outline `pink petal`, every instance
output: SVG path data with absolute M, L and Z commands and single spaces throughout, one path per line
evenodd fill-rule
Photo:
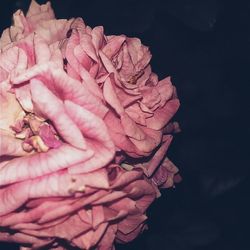
M 113 246 L 113 242 L 114 242 L 116 236 L 117 226 L 116 224 L 112 224 L 114 225 L 109 225 L 104 235 L 98 245 L 99 250 L 105 250 L 109 249 L 110 250 L 114 250 Z
M 94 151 L 94 156 L 88 161 L 82 163 L 80 167 L 74 170 L 74 167 L 69 170 L 71 173 L 75 173 L 79 171 L 82 172 L 87 172 L 95 170 L 104 166 L 111 160 L 113 159 L 115 151 L 114 149 L 114 145 L 109 135 L 108 131 L 104 122 L 98 117 L 84 108 L 69 101 L 65 101 L 65 107 L 67 112 L 73 120 L 78 126 L 83 134 L 87 138 L 87 143 L 88 147 Z
M 125 112 L 121 117 L 121 123 L 127 136 L 129 136 L 129 137 L 131 141 L 138 149 L 139 150 L 146 153 L 152 152 L 153 149 L 158 146 L 159 143 L 161 139 L 161 131 L 158 131 L 154 130 L 141 126 L 137 125 Z
M 64 107 L 62 101 L 57 98 L 40 80 L 32 79 L 30 84 L 32 99 L 35 105 L 36 110 L 43 114 L 43 116 L 52 121 L 56 128 L 59 133 L 63 138 L 66 141 L 77 148 L 85 150 L 86 148 L 86 144 L 85 140 L 82 135 L 81 132 L 76 125 L 64 111 Z M 41 93 L 43 93 L 42 99 L 41 97 Z
M 80 75 L 83 81 L 83 83 L 89 91 L 89 92 L 95 96 L 96 96 L 101 99 L 103 99 L 103 96 L 101 91 L 97 83 L 91 76 L 87 70 L 82 67 L 80 67 Z
M 13 136 L 1 133 L 1 129 L 0 132 L 0 156 L 6 155 L 7 156 L 23 156 L 28 154 L 27 152 L 23 150 L 22 146 L 22 142 L 24 141 L 14 138 Z M 1 182 L 0 184 L 1 186 Z
M 104 234 L 107 229 L 108 225 L 108 223 L 103 223 L 101 224 L 100 224 L 96 230 L 95 230 L 93 235 L 91 239 L 91 246 L 95 246 L 99 241 Z
M 114 113 L 110 111 L 105 117 L 104 120 L 109 130 L 109 134 L 110 134 L 112 139 L 114 143 L 118 148 L 123 150 L 128 154 L 133 157 L 138 157 L 143 155 L 147 155 L 148 153 L 143 152 L 139 151 L 136 147 L 126 135 L 122 126 L 120 120 Z
M 20 48 L 18 49 L 18 53 L 17 66 L 16 64 L 14 72 L 15 74 L 19 74 L 22 73 L 26 68 L 27 70 L 28 63 L 28 59 L 26 54 L 24 50 Z M 12 71 L 11 73 L 13 73 Z
M 110 78 L 107 78 L 104 84 L 103 89 L 103 94 L 105 99 L 110 106 L 115 109 L 115 110 L 119 115 L 123 113 L 124 111 L 124 109 L 121 104 L 120 100 L 119 100 L 114 88 L 112 85 Z
M 142 171 L 139 171 L 135 170 L 133 171 L 129 171 L 125 172 L 118 178 L 116 180 L 113 184 L 112 186 L 113 190 L 114 188 L 118 188 L 124 186 L 125 186 L 130 183 L 140 178 L 141 176 L 142 178 Z
M 55 226 L 62 223 L 70 217 L 68 216 L 63 218 L 62 218 L 46 223 L 45 223 L 41 225 L 34 223 L 17 223 L 13 226 L 10 227 L 15 230 L 21 230 L 19 231 L 26 230 L 43 230 L 48 228 L 51 227 Z
M 24 15 L 23 11 L 19 10 L 17 10 L 13 15 L 13 17 L 14 27 L 18 27 L 21 32 L 19 31 L 21 34 L 26 33 L 28 33 L 30 31 L 30 27 Z
M 152 181 L 158 186 L 162 186 L 162 184 L 164 188 L 172 187 L 174 184 L 174 175 L 178 172 L 178 168 L 167 158 L 165 158 L 163 162 L 159 167 L 154 174 L 152 178 Z
M 97 206 L 93 206 L 92 209 L 93 226 L 94 229 L 96 229 L 98 225 L 105 221 L 103 206 L 101 205 L 95 205 Z
M 29 25 L 33 28 L 37 27 L 43 20 L 47 20 L 54 19 L 55 17 L 53 10 L 51 7 L 50 1 L 45 4 L 41 5 L 37 4 L 34 0 L 32 0 L 31 4 L 27 13 L 27 18 Z
M 77 163 L 85 161 L 93 155 L 93 151 L 89 150 L 83 151 L 75 148 L 64 143 L 60 148 L 56 149 L 52 149 L 45 153 L 39 153 L 32 155 L 18 158 L 14 159 L 0 169 L 0 185 L 4 185 L 24 180 L 31 179 L 37 177 L 57 171 L 68 167 Z
M 5 70 L 8 72 L 11 72 L 16 67 L 18 58 L 19 48 L 17 47 L 12 47 L 0 54 L 0 66 Z
M 19 86 L 16 88 L 14 88 L 15 93 L 16 97 L 20 103 L 23 109 L 28 112 L 33 112 L 33 104 L 31 99 L 30 86 L 29 84 L 26 84 Z
M 93 46 L 92 41 L 92 37 L 89 35 L 83 33 L 81 34 L 80 35 L 80 44 L 84 51 L 87 53 L 90 58 L 97 62 L 98 60 L 96 53 L 95 47 Z
M 58 208 L 58 205 L 62 206 L 66 204 L 70 204 L 73 202 L 69 200 L 59 201 L 50 201 L 47 197 L 46 200 L 44 200 L 42 204 L 35 207 L 30 210 L 24 211 L 18 213 L 14 212 L 1 217 L 1 220 L 0 225 L 4 227 L 9 226 L 13 227 L 14 225 L 17 229 L 17 227 L 22 228 L 21 224 L 28 224 L 35 221 L 39 220 L 42 216 L 48 212 L 54 210 L 52 209 Z M 42 225 L 37 225 L 37 227 L 41 226 Z M 15 226 L 18 225 L 20 226 Z
M 8 187 L 0 189 L 0 198 L 1 202 L 0 211 L 0 216 L 4 215 L 10 212 L 11 212 L 21 206 L 29 197 L 29 185 L 22 184 L 22 185 L 15 184 Z
M 136 38 L 127 38 L 127 42 L 128 50 L 134 65 L 136 65 L 136 69 L 142 69 L 146 67 L 151 59 L 151 54 L 147 46 L 142 45 L 140 39 Z
M 163 141 L 161 146 L 156 152 L 153 156 L 151 160 L 148 162 L 143 163 L 144 169 L 145 167 L 144 173 L 149 177 L 152 175 L 163 159 L 171 142 L 173 138 L 171 135 L 167 135 L 163 136 Z
M 109 40 L 108 39 L 108 43 L 104 46 L 102 50 L 105 55 L 110 59 L 115 55 L 116 55 L 121 48 L 122 45 L 126 39 L 126 37 L 124 36 L 115 36 Z
M 100 50 L 99 53 L 99 55 L 103 64 L 104 64 L 104 66 L 108 73 L 114 73 L 115 77 L 115 78 L 119 79 L 120 77 L 114 66 L 107 56 Z
M 162 108 L 159 108 L 154 112 L 154 116 L 147 118 L 146 121 L 147 127 L 157 130 L 161 129 L 167 124 L 177 111 L 180 105 L 180 103 L 178 99 L 171 99 L 173 100 L 169 100 Z
M 138 214 L 140 211 L 137 207 L 136 201 L 133 200 L 127 197 L 125 197 L 121 199 L 118 199 L 113 202 L 109 205 L 110 208 L 115 210 L 118 211 L 125 211 L 129 214 Z
M 135 215 L 133 216 L 129 216 L 124 220 L 122 222 L 118 223 L 118 230 L 124 234 L 128 234 L 135 230 L 135 229 L 147 219 L 147 216 L 145 215 Z
M 142 212 L 140 213 L 145 213 L 145 212 L 149 206 L 154 200 L 156 197 L 156 193 L 155 189 L 151 183 L 149 181 L 145 180 L 137 180 L 130 184 L 127 188 L 127 190 L 130 190 L 130 192 L 128 196 L 129 197 L 136 200 L 136 207 Z
M 90 249 L 91 247 L 91 240 L 93 236 L 94 233 L 93 230 L 89 230 L 89 231 L 84 233 L 77 237 L 73 239 L 73 243 L 78 247 L 81 249 Z
M 161 96 L 161 107 L 163 107 L 165 105 L 166 101 L 167 101 L 172 97 L 174 89 L 172 84 L 171 81 L 170 77 L 167 77 L 163 79 L 164 80 L 159 81 L 157 86 L 159 93 Z
M 34 37 L 34 46 L 36 62 L 38 64 L 40 64 L 48 62 L 51 56 L 50 50 L 48 45 L 40 36 L 35 34 Z
M 95 47 L 96 51 L 100 51 L 98 50 L 102 47 L 104 40 L 103 28 L 102 26 L 98 26 L 94 28 L 93 29 L 91 33 L 92 38 L 92 42 Z
M 51 211 L 49 211 L 45 214 L 43 214 L 43 215 L 39 221 L 39 223 L 43 223 L 56 219 L 74 212 L 85 206 L 90 204 L 101 197 L 107 193 L 107 191 L 101 190 L 94 193 L 87 197 L 84 197 L 79 200 L 73 204 L 69 205 L 64 205 L 55 209 Z
M 10 34 L 10 30 L 11 29 L 7 28 L 3 30 L 0 41 L 0 47 L 1 51 L 7 46 L 8 49 L 8 45 L 12 43 L 11 37 Z
M 131 232 L 127 234 L 125 234 L 118 230 L 116 236 L 116 238 L 117 242 L 122 243 L 127 243 L 134 240 L 143 230 L 144 226 L 143 222 L 142 224 L 139 224 L 137 228 L 136 228 Z M 128 224 L 131 223 L 132 225 L 132 222 L 128 222 Z
M 58 139 L 56 137 L 53 131 L 52 130 L 50 125 L 44 124 L 39 127 L 39 135 L 45 144 L 50 148 L 57 148 L 61 146 L 62 142 Z
M 19 84 L 23 82 L 27 81 L 34 77 L 40 78 L 40 77 L 44 79 L 44 84 L 46 84 L 48 89 L 49 89 L 63 100 L 69 100 L 89 110 L 100 117 L 103 118 L 107 112 L 107 109 L 99 99 L 91 94 L 79 81 L 75 80 L 70 77 L 62 70 L 58 68 L 56 64 L 50 63 L 52 64 L 47 63 L 42 65 L 37 65 L 30 69 L 26 72 L 12 79 L 12 84 Z
M 111 203 L 116 200 L 117 200 L 126 196 L 126 193 L 122 191 L 114 191 L 97 200 L 92 204 L 97 205 L 98 205 L 106 203 Z
M 35 63 L 34 43 L 34 34 L 31 34 L 26 37 L 18 42 L 17 44 L 18 48 L 24 51 L 26 56 L 27 56 L 27 60 L 28 66 L 29 67 L 33 66 Z M 23 71 L 18 72 L 21 73 L 23 73 Z
M 53 240 L 43 239 L 39 239 L 36 237 L 31 236 L 26 234 L 17 232 L 18 233 L 13 234 L 2 232 L 0 232 L 0 241 L 13 242 L 27 244 L 34 244 L 33 247 L 36 245 L 37 247 L 45 245 L 50 243 Z
M 128 50 L 127 44 L 125 44 L 123 48 L 123 59 L 122 68 L 120 72 L 123 81 L 128 82 L 132 76 L 136 73 L 135 70 L 135 68 L 130 54 Z M 131 85 L 133 85 L 132 83 Z
M 86 69 L 88 71 L 90 71 L 90 69 L 93 64 L 93 60 L 89 57 L 80 44 L 75 46 L 73 51 L 74 53 L 74 55 L 77 59 L 80 65 Z M 96 65 L 98 65 L 97 63 Z
M 85 223 L 92 224 L 92 221 L 93 217 L 92 219 L 91 209 L 88 209 L 85 208 L 81 209 L 79 212 L 78 210 L 78 214 L 82 221 L 83 220 Z

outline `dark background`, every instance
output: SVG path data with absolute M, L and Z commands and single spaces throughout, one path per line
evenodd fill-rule
M 145 45 L 149 46 L 153 56 L 151 63 L 155 72 L 159 75 L 160 79 L 168 75 L 172 75 L 172 81 L 176 85 L 181 103 L 181 107 L 174 119 L 179 121 L 182 129 L 181 133 L 176 135 L 168 154 L 180 169 L 183 181 L 173 189 L 162 191 L 162 196 L 148 210 L 149 221 L 149 230 L 128 245 L 117 245 L 117 250 L 151 250 L 155 249 L 166 250 L 250 250 L 250 203 L 249 138 L 250 127 L 248 122 L 249 110 L 250 78 L 249 74 L 250 64 L 250 1 L 206 0 L 153 0 L 149 1 L 137 0 L 128 0 L 124 1 L 114 0 L 81 0 L 51 0 L 53 5 L 57 18 L 67 18 L 81 16 L 89 26 L 103 25 L 107 34 L 123 34 L 139 37 Z M 0 6 L 1 30 L 11 24 L 11 15 L 13 11 L 19 8 L 26 10 L 29 4 L 27 0 L 19 1 L 1 1 Z M 1 244 L 0 249 L 16 249 L 15 246 Z

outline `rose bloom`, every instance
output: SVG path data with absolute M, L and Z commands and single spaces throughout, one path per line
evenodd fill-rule
M 79 18 L 69 20 L 61 19 L 57 20 L 49 2 L 40 6 L 33 0 L 26 16 L 19 9 L 13 16 L 13 26 L 4 30 L 0 42 L 0 196 L 0 241 L 15 242 L 27 249 L 47 248 L 62 249 L 72 246 L 82 249 L 94 248 L 103 250 L 114 249 L 114 242 L 123 243 L 131 241 L 146 228 L 146 209 L 160 194 L 159 188 L 171 187 L 180 180 L 177 167 L 165 156 L 172 139 L 172 133 L 179 131 L 178 123 L 170 121 L 179 106 L 178 97 L 169 77 L 159 81 L 157 75 L 152 72 L 149 64 L 151 57 L 149 50 L 136 38 L 129 38 L 123 35 L 117 36 L 105 36 L 102 27 L 90 28 Z

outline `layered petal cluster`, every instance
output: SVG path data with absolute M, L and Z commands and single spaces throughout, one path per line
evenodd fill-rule
M 133 240 L 145 227 L 145 221 L 148 217 L 144 214 L 147 208 L 155 198 L 156 194 L 153 185 L 144 177 L 141 169 L 137 169 L 132 171 L 123 170 L 119 165 L 113 164 L 106 169 L 100 169 L 92 172 L 80 174 L 70 174 L 65 170 L 59 171 L 50 175 L 46 175 L 38 179 L 31 179 L 11 185 L 1 190 L 0 197 L 2 201 L 6 202 L 1 209 L 0 213 L 7 215 L 1 216 L 0 227 L 9 229 L 0 233 L 0 241 L 12 241 L 25 244 L 29 244 L 34 249 L 44 246 L 53 248 L 57 248 L 61 245 L 59 239 L 65 239 L 72 245 L 81 249 L 89 249 L 93 247 L 104 250 L 113 248 L 113 242 L 115 239 L 119 242 L 124 243 Z M 21 207 L 18 212 L 13 209 Z
M 179 131 L 178 123 L 170 121 L 180 105 L 178 97 L 169 77 L 159 81 L 149 65 L 151 55 L 148 48 L 140 43 L 140 39 L 123 36 L 106 36 L 102 27 L 89 28 L 81 18 L 66 19 L 56 19 L 50 3 L 39 5 L 33 0 L 26 15 L 19 9 L 13 16 L 13 25 L 4 31 L 0 40 L 0 204 L 0 241 L 15 242 L 31 249 L 37 249 L 42 247 L 60 249 L 70 246 L 86 249 L 114 250 L 114 242 L 123 243 L 131 241 L 146 228 L 146 210 L 156 197 L 160 195 L 159 188 L 171 187 L 179 180 L 177 167 L 165 156 L 172 139 L 172 134 Z
M 164 128 L 179 108 L 179 100 L 169 77 L 159 81 L 157 75 L 153 73 L 149 64 L 151 57 L 149 50 L 146 46 L 142 45 L 138 38 L 129 38 L 123 35 L 119 36 L 104 36 L 102 27 L 98 27 L 91 29 L 78 19 L 73 21 L 68 38 L 64 45 L 64 66 L 68 74 L 72 77 L 84 83 L 91 93 L 98 97 L 106 104 L 109 109 L 104 120 L 109 129 L 116 147 L 122 150 L 128 155 L 135 157 L 148 156 L 161 142 Z

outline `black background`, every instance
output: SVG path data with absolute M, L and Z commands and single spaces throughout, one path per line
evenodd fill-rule
M 149 230 L 145 232 L 133 242 L 123 246 L 117 244 L 117 250 L 151 250 L 155 249 L 164 250 L 219 250 L 223 249 L 232 250 L 250 250 L 250 195 L 249 188 L 250 184 L 249 167 L 249 135 L 250 129 L 248 121 L 249 112 L 250 58 L 250 1 L 204 0 L 153 0 L 149 1 L 137 0 L 120 1 L 116 0 L 93 0 L 89 1 L 57 0 L 52 0 L 52 5 L 58 18 L 82 17 L 89 26 L 103 25 L 107 34 L 122 34 L 139 37 L 145 45 L 149 46 L 153 56 L 151 64 L 160 78 L 171 75 L 181 101 L 181 107 L 174 119 L 179 121 L 182 129 L 181 133 L 176 135 L 168 154 L 180 169 L 183 181 L 173 189 L 162 191 L 162 196 L 148 210 L 149 221 Z M 17 8 L 28 9 L 29 1 L 1 1 L 0 6 L 1 30 L 11 25 L 11 15 Z M 14 245 L 2 244 L 1 249 L 16 249 Z

